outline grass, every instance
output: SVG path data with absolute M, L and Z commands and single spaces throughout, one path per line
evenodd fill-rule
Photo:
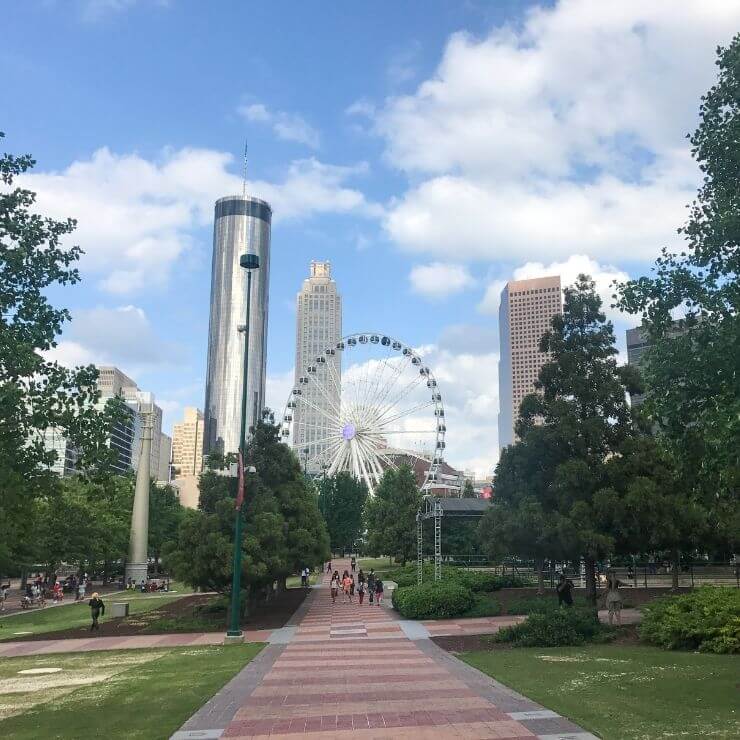
M 286 588 L 302 588 L 301 577 L 298 575 L 294 575 L 290 576 L 286 579 Z M 309 579 L 309 583 L 312 585 L 320 582 L 321 577 L 321 573 L 311 573 Z
M 660 737 L 713 738 L 740 738 L 740 716 L 737 693 L 738 657 L 667 651 L 653 648 L 600 645 L 568 648 L 525 648 L 464 653 L 462 659 L 485 673 L 608 740 L 647 740 Z
M 374 569 L 376 572 L 385 572 L 401 566 L 393 563 L 391 558 L 387 556 L 376 558 L 367 558 L 363 557 L 358 559 L 357 569 L 362 569 L 366 574 L 370 569 Z
M 0 641 L 18 637 L 15 632 L 27 632 L 33 634 L 45 633 L 88 625 L 90 621 L 90 610 L 87 605 L 89 598 L 85 601 L 57 606 L 48 606 L 43 609 L 35 609 L 13 615 L 0 620 Z M 103 596 L 106 607 L 106 616 L 102 618 L 107 619 L 113 602 L 129 602 L 129 615 L 138 614 L 153 610 L 178 599 L 177 595 L 160 596 L 156 594 L 143 594 L 135 592 L 121 592 L 113 596 Z
M 0 736 L 22 740 L 50 739 L 73 740 L 86 737 L 135 738 L 150 740 L 165 740 L 261 650 L 263 644 L 246 644 L 234 646 L 193 647 L 151 651 L 138 650 L 93 652 L 3 659 L 0 665 L 0 706 L 6 719 L 0 721 Z M 17 671 L 43 667 L 63 668 L 58 674 L 19 676 Z

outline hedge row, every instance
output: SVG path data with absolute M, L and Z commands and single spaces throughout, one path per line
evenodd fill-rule
M 393 591 L 392 604 L 403 617 L 409 619 L 429 619 L 452 618 L 461 615 L 475 605 L 475 599 L 471 590 L 461 585 L 444 581 L 436 583 L 432 582 L 419 585 L 398 588 Z
M 644 607 L 642 622 L 639 629 L 640 636 L 643 640 L 667 649 L 685 649 L 716 653 L 740 653 L 740 589 L 729 587 L 717 587 L 707 586 L 684 595 L 663 597 Z
M 526 647 L 551 647 L 583 644 L 607 635 L 613 630 L 601 625 L 594 610 L 586 608 L 571 607 L 573 608 L 560 608 L 541 613 L 531 613 L 525 621 L 517 625 L 501 629 L 492 639 L 496 642 L 510 642 L 517 646 Z
M 480 571 L 451 566 L 442 566 L 442 580 L 453 582 L 466 587 L 475 592 L 491 592 L 505 588 L 514 588 L 532 585 L 530 580 L 515 575 L 498 575 L 489 571 Z M 417 585 L 418 575 L 417 567 L 415 564 L 385 572 L 385 579 L 394 581 L 399 587 L 405 587 Z M 423 572 L 424 582 L 433 581 L 434 577 L 434 570 L 432 565 L 425 565 Z

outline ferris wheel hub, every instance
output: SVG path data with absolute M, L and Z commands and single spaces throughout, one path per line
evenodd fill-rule
M 349 441 L 354 438 L 356 434 L 356 430 L 355 425 L 351 423 L 348 423 L 343 426 L 342 431 L 342 435 L 344 440 Z

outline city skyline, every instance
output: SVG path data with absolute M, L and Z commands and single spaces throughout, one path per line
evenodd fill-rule
M 76 217 L 79 227 L 70 241 L 84 248 L 81 285 L 53 290 L 73 314 L 51 356 L 69 364 L 93 362 L 121 367 L 155 395 L 164 415 L 165 434 L 186 406 L 204 406 L 214 201 L 242 189 L 244 136 L 250 141 L 246 191 L 274 207 L 265 393 L 267 405 L 280 415 L 295 374 L 295 295 L 310 259 L 327 259 L 342 290 L 345 332 L 377 330 L 422 349 L 444 388 L 449 434 L 447 458 L 458 467 L 488 473 L 498 458 L 498 299 L 505 281 L 559 274 L 566 286 L 582 271 L 594 276 L 625 360 L 625 329 L 635 326 L 611 309 L 611 281 L 644 274 L 662 246 L 679 247 L 678 228 L 700 180 L 684 138 L 696 125 L 699 98 L 715 80 L 714 48 L 729 41 L 740 15 L 733 3 L 623 4 L 619 14 L 584 2 L 409 5 L 395 9 L 391 28 L 374 7 L 358 8 L 351 14 L 228 3 L 223 14 L 176 3 L 23 3 L 10 14 L 3 57 L 8 69 L 4 149 L 32 153 L 39 164 L 19 182 L 38 193 L 38 209 L 56 218 Z M 251 70 L 244 80 L 230 72 L 238 63 Z M 49 110 L 54 111 L 55 137 L 48 136 Z M 247 51 L 240 29 L 251 28 Z

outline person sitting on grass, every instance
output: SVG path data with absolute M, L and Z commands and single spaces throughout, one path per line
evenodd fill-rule
M 89 606 L 91 610 L 92 623 L 89 631 L 99 630 L 99 622 L 98 624 L 99 617 L 105 613 L 105 606 L 103 602 L 99 597 L 98 593 L 94 592 L 89 602 Z

